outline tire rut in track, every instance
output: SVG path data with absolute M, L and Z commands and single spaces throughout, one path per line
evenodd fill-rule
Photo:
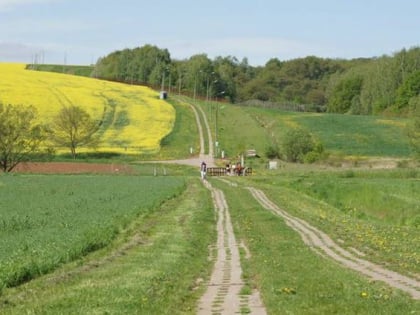
M 301 219 L 294 217 L 281 209 L 267 198 L 265 194 L 260 190 L 250 187 L 249 190 L 254 198 L 265 208 L 282 217 L 285 221 L 287 225 L 300 234 L 305 244 L 311 247 L 314 251 L 323 256 L 332 258 L 346 267 L 354 270 L 376 280 L 382 281 L 393 287 L 401 290 L 411 295 L 413 299 L 420 299 L 420 281 L 400 274 L 368 261 L 359 258 L 338 245 L 325 233 L 312 226 L 305 221 Z
M 207 181 L 203 181 L 204 185 L 211 191 L 214 205 L 218 217 L 217 226 L 217 256 L 212 274 L 208 284 L 206 291 L 200 300 L 198 308 L 198 314 L 210 314 L 214 315 L 219 314 L 239 314 L 245 310 L 250 314 L 265 315 L 266 311 L 262 303 L 258 292 L 256 291 L 251 295 L 241 295 L 241 290 L 244 284 L 241 277 L 242 273 L 242 269 L 240 263 L 239 249 L 235 237 L 226 200 L 223 191 L 212 187 Z

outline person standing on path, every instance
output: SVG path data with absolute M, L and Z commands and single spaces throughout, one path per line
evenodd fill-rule
M 200 171 L 201 175 L 201 179 L 204 180 L 206 176 L 207 166 L 205 162 L 203 161 L 201 164 Z

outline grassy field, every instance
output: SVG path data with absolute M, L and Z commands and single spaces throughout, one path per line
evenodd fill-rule
M 99 80 L 85 77 L 48 72 L 25 70 L 25 65 L 0 63 L 0 70 L 3 75 L 0 78 L 0 101 L 6 104 L 23 105 L 33 105 L 37 109 L 40 121 L 44 123 L 50 122 L 63 106 L 79 106 L 86 110 L 100 126 L 97 133 L 100 138 L 100 142 L 96 150 L 89 148 L 80 148 L 78 152 L 110 152 L 124 154 L 135 154 L 155 152 L 159 151 L 161 139 L 171 132 L 175 118 L 175 110 L 170 104 L 158 98 L 158 93 L 147 87 L 135 86 Z M 57 148 L 61 154 L 69 149 Z
M 22 176 L 1 176 L 0 181 L 0 257 L 0 289 L 9 286 L 13 286 L 50 271 L 62 264 L 70 261 L 109 244 L 120 231 L 133 220 L 145 215 L 158 207 L 164 201 L 174 197 L 185 189 L 185 181 L 180 177 L 97 176 L 79 175 L 75 176 L 57 175 L 32 175 Z
M 208 277 L 212 263 L 207 260 L 208 245 L 215 241 L 214 215 L 209 194 L 198 181 L 197 177 L 181 178 L 174 176 L 143 177 L 129 176 L 32 176 L 2 177 L 1 200 L 11 203 L 4 192 L 13 190 L 21 195 L 38 187 L 38 194 L 32 194 L 15 204 L 29 204 L 29 200 L 46 199 L 36 203 L 40 209 L 49 206 L 55 207 L 53 201 L 57 199 L 82 218 L 89 218 L 95 213 L 102 215 L 92 220 L 78 220 L 77 230 L 87 227 L 95 228 L 97 239 L 106 240 L 105 248 L 61 267 L 49 274 L 15 288 L 4 289 L 0 298 L 0 314 L 38 313 L 47 314 L 70 314 L 81 311 L 85 313 L 195 314 L 197 302 L 202 292 L 196 280 Z M 223 189 L 226 195 L 238 241 L 243 241 L 252 253 L 250 258 L 241 257 L 244 270 L 245 292 L 258 286 L 269 314 L 332 314 L 414 314 L 419 307 L 419 302 L 379 282 L 373 282 L 328 260 L 317 255 L 279 218 L 260 207 L 245 188 L 251 186 L 263 189 L 272 200 L 291 213 L 308 221 L 326 232 L 346 248 L 354 248 L 365 254 L 367 259 L 385 264 L 388 268 L 410 274 L 419 272 L 420 235 L 416 223 L 407 219 L 420 212 L 415 197 L 420 185 L 413 170 L 377 171 L 321 171 L 308 167 L 297 170 L 281 170 L 250 177 L 231 177 L 239 186 L 235 187 L 213 180 L 213 185 Z M 108 194 L 119 196 L 106 201 L 122 211 L 124 204 L 134 205 L 135 200 L 148 200 L 147 204 L 153 203 L 144 190 L 143 185 L 156 194 L 164 184 L 175 189 L 168 189 L 164 198 L 157 198 L 150 209 L 146 204 L 126 215 L 122 221 L 112 220 L 119 227 L 110 237 L 100 231 L 108 226 L 108 204 L 103 210 L 77 213 L 73 191 L 78 187 L 96 200 Z M 405 214 L 391 207 L 387 211 L 387 217 L 377 216 L 371 204 L 387 205 L 381 194 L 382 186 L 394 191 L 404 201 Z M 337 204 L 334 196 L 345 196 L 345 191 L 365 193 L 370 198 L 359 198 L 357 212 L 346 207 L 346 198 L 339 198 L 344 204 Z M 55 239 L 38 248 L 47 248 L 60 240 L 70 226 L 55 229 L 56 221 L 51 217 L 52 228 L 43 227 L 39 234 L 45 237 L 51 231 Z M 12 236 L 21 234 L 27 241 L 7 239 L 15 248 L 27 243 L 37 234 L 18 229 Z M 36 232 L 35 216 L 25 208 L 26 222 L 31 222 L 32 230 Z M 150 171 L 151 165 L 139 165 L 139 171 Z M 157 207 L 173 193 L 177 196 Z M 53 182 L 59 184 L 60 189 L 46 185 Z M 1 236 L 9 235 L 11 231 L 4 231 Z M 70 244 L 62 244 L 66 251 Z M 332 191 L 328 195 L 321 191 Z M 58 222 L 65 222 L 61 216 Z
M 267 176 L 254 177 L 250 184 L 262 185 L 269 195 L 283 207 L 293 214 L 303 218 L 335 238 L 344 246 L 354 248 L 363 253 L 371 260 L 380 263 L 384 263 L 391 268 L 402 273 L 420 273 L 420 233 L 419 229 L 420 203 L 417 196 L 420 196 L 420 183 L 418 179 L 418 173 L 412 170 L 401 169 L 392 171 L 353 171 L 350 176 L 349 171 L 317 171 L 313 169 L 308 169 L 297 172 L 284 170 Z
M 11 314 L 33 313 L 38 314 L 121 314 L 196 314 L 196 302 L 203 291 L 198 288 L 196 280 L 208 277 L 212 264 L 208 259 L 208 246 L 215 240 L 214 218 L 209 195 L 203 186 L 199 184 L 198 179 L 191 179 L 182 194 L 143 216 L 132 220 L 127 228 L 121 232 L 109 249 L 97 252 L 62 268 L 47 276 L 36 280 L 17 288 L 5 290 L 0 298 L 0 314 Z
M 215 121 L 217 112 L 218 130 L 218 136 L 221 147 L 230 158 L 236 158 L 238 154 L 250 149 L 256 149 L 262 160 L 249 159 L 253 166 L 266 163 L 265 153 L 268 147 L 273 144 L 281 145 L 283 135 L 289 128 L 302 127 L 308 130 L 323 143 L 325 150 L 331 155 L 344 159 L 350 157 L 362 159 L 367 158 L 407 158 L 411 155 L 405 127 L 408 121 L 407 119 L 377 117 L 373 116 L 359 116 L 345 115 L 289 112 L 278 110 L 260 108 L 242 107 L 221 103 L 212 103 L 213 110 L 210 110 L 209 104 L 205 102 L 198 102 L 206 111 L 208 115 L 212 114 L 212 122 L 211 126 L 213 134 L 215 133 Z
M 150 156 L 144 155 L 139 158 L 143 159 L 169 159 L 186 158 L 191 156 L 190 151 L 191 147 L 193 150 L 193 155 L 198 154 L 200 149 L 199 137 L 198 132 L 195 115 L 188 104 L 177 98 L 171 98 L 168 100 L 172 105 L 176 112 L 175 122 L 171 133 L 162 139 L 161 144 L 161 148 L 158 154 L 154 153 Z
M 334 262 L 319 256 L 303 243 L 299 235 L 288 227 L 282 219 L 260 207 L 245 188 L 247 186 L 259 187 L 268 193 L 271 199 L 276 201 L 284 209 L 306 219 L 310 218 L 322 203 L 315 201 L 298 201 L 305 197 L 297 192 L 288 191 L 279 184 L 258 183 L 250 180 L 243 183 L 242 178 L 238 181 L 239 187 L 219 183 L 218 186 L 224 190 L 227 197 L 238 241 L 243 241 L 247 246 L 250 252 L 250 256 L 247 260 L 242 252 L 242 260 L 244 268 L 244 278 L 249 288 L 256 287 L 260 290 L 269 314 L 415 314 L 420 306 L 420 302 L 412 300 L 407 296 L 379 282 L 370 281 L 354 272 L 346 269 Z M 325 221 L 317 223 L 324 229 L 329 226 L 328 231 L 335 228 L 335 222 Z M 418 252 L 418 243 L 412 242 L 412 253 Z M 405 246 L 406 238 L 399 238 L 399 244 Z M 354 223 L 363 224 L 355 219 L 347 218 L 348 222 L 354 220 Z M 347 225 L 351 231 L 355 228 L 351 222 Z M 264 180 L 276 181 L 276 177 Z M 295 205 L 305 206 L 303 210 Z
M 39 71 L 50 72 L 61 73 L 65 74 L 82 76 L 87 77 L 92 77 L 95 75 L 94 70 L 94 66 L 74 65 L 68 65 L 46 64 L 37 64 L 35 65 L 27 65 L 26 68 L 27 69 Z
M 196 101 L 207 114 L 213 135 L 233 163 L 246 149 L 256 149 L 261 158 L 246 159 L 247 165 L 254 168 L 254 175 L 249 177 L 228 177 L 237 187 L 211 179 L 213 185 L 224 190 L 230 210 L 237 240 L 245 242 L 251 253 L 250 259 L 242 252 L 241 263 L 244 269 L 245 292 L 255 287 L 259 289 L 269 314 L 418 314 L 420 304 L 399 291 L 364 277 L 314 253 L 282 219 L 261 208 L 245 188 L 251 186 L 261 189 L 282 208 L 324 231 L 343 247 L 363 254 L 365 258 L 408 276 L 420 273 L 420 195 L 419 168 L 413 167 L 378 170 L 356 168 L 336 168 L 329 165 L 298 165 L 281 162 L 280 169 L 273 171 L 266 170 L 265 150 L 271 143 L 280 143 L 286 128 L 298 126 L 306 127 L 319 138 L 331 154 L 341 157 L 409 158 L 409 150 L 404 131 L 405 119 L 288 112 L 235 106 L 228 104 Z M 215 241 L 215 216 L 209 192 L 199 183 L 196 169 L 184 166 L 140 163 L 122 154 L 119 159 L 136 170 L 136 176 L 84 175 L 61 175 L 1 176 L 0 182 L 0 314 L 71 314 L 78 313 L 196 314 L 197 301 L 204 288 L 199 284 L 210 275 L 211 263 L 208 259 L 208 246 Z M 171 103 L 177 112 L 172 132 L 162 139 L 162 150 L 144 155 L 144 159 L 186 158 L 192 145 L 195 154 L 199 149 L 195 117 L 189 106 L 173 98 Z
M 405 127 L 407 123 L 408 119 L 390 118 L 371 116 L 342 115 L 336 114 L 300 113 L 267 109 L 243 108 L 242 110 L 250 115 L 259 122 L 260 126 L 264 128 L 268 135 L 272 135 L 274 141 L 281 143 L 281 137 L 289 127 L 304 127 L 314 134 L 324 144 L 325 149 L 335 154 L 355 156 L 405 157 L 410 154 L 408 138 L 405 132 Z

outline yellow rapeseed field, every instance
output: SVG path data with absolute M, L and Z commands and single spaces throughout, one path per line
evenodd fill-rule
M 96 151 L 105 152 L 128 153 L 154 152 L 159 150 L 159 145 L 162 138 L 172 130 L 176 112 L 172 106 L 158 97 L 158 93 L 146 87 L 134 86 L 88 78 L 63 74 L 25 70 L 25 64 L 0 63 L 0 102 L 5 104 L 22 105 L 32 105 L 37 108 L 39 119 L 44 123 L 50 122 L 63 106 L 75 105 L 83 108 L 97 121 L 103 121 L 99 132 L 102 141 Z M 84 152 L 93 150 L 88 148 L 82 148 L 77 151 Z

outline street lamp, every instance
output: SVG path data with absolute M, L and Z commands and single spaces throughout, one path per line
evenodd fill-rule
M 210 109 L 209 112 L 210 121 L 214 120 L 212 118 L 212 106 L 213 108 L 211 93 L 212 95 L 212 88 L 213 84 L 217 83 L 218 81 L 217 79 L 211 82 L 210 83 L 209 90 L 208 94 L 209 94 L 208 100 L 209 108 Z
M 215 73 L 213 70 L 211 73 L 207 75 L 206 94 L 206 100 L 208 103 L 209 99 L 209 91 L 211 82 L 210 81 L 210 77 L 214 75 Z
M 222 95 L 226 92 L 224 90 L 216 95 L 216 102 L 215 119 L 215 153 L 217 158 L 218 152 L 219 143 L 218 140 L 218 115 L 219 107 L 217 95 Z

